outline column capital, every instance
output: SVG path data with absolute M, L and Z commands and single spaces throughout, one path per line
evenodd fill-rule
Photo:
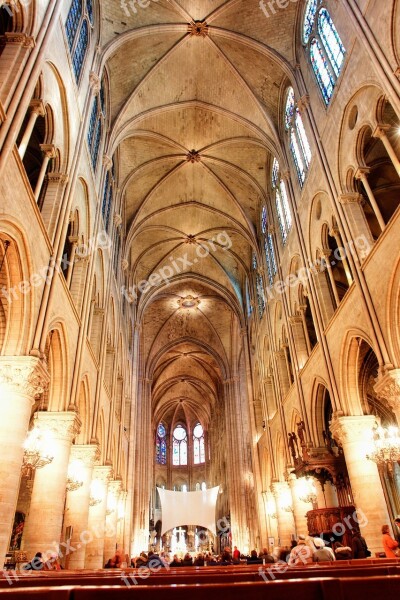
M 46 109 L 44 104 L 42 100 L 38 99 L 32 99 L 29 105 L 30 112 L 38 115 L 44 117 L 46 113 Z
M 38 396 L 43 393 L 48 386 L 50 378 L 48 372 L 47 365 L 44 360 L 31 356 L 9 357 L 5 356 L 0 358 L 0 386 L 11 393 L 15 393 L 29 397 L 33 400 Z
M 113 219 L 114 224 L 117 228 L 118 227 L 122 224 L 122 216 L 119 214 L 114 214 Z
M 302 325 L 303 323 L 303 319 L 301 315 L 296 314 L 291 316 L 288 318 L 290 325 L 294 326 L 299 324 Z
M 372 431 L 376 421 L 376 417 L 373 415 L 357 416 L 343 416 L 340 412 L 334 413 L 334 415 L 330 424 L 332 435 L 337 442 L 341 445 L 352 442 L 367 442 L 367 434 Z
M 35 424 L 37 428 L 48 431 L 57 439 L 71 442 L 79 433 L 81 425 L 82 424 L 78 414 L 72 411 L 60 412 L 46 412 L 42 411 L 35 414 Z
M 306 110 L 309 107 L 310 103 L 310 98 L 308 94 L 305 94 L 298 100 L 297 104 L 300 111 Z
M 108 484 L 111 479 L 113 475 L 113 470 L 111 466 L 103 466 L 95 465 L 93 469 L 93 477 L 91 478 L 105 483 Z
M 344 205 L 351 204 L 363 204 L 364 200 L 362 194 L 355 192 L 353 193 L 349 193 L 340 195 L 338 199 L 340 204 Z
M 129 265 L 129 263 L 127 259 L 123 259 L 121 262 L 121 267 L 123 271 L 126 271 L 128 269 Z
M 33 37 L 29 36 L 24 33 L 12 32 L 6 32 L 1 38 L 1 45 L 11 44 L 21 46 L 27 48 L 33 48 L 35 45 L 35 41 Z
M 374 387 L 374 389 L 378 396 L 386 400 L 390 407 L 396 410 L 400 410 L 400 369 L 394 369 L 387 372 L 378 378 L 377 382 Z
M 372 137 L 376 138 L 381 139 L 387 136 L 387 132 L 390 131 L 391 127 L 389 124 L 385 124 L 381 123 L 383 124 L 378 124 L 372 134 Z
M 70 456 L 73 461 L 77 459 L 82 461 L 86 467 L 91 467 L 95 465 L 95 462 L 99 460 L 100 456 L 100 450 L 98 445 L 71 445 L 71 452 Z
M 361 181 L 366 179 L 367 175 L 369 175 L 371 170 L 369 167 L 363 166 L 359 166 L 361 167 L 358 167 L 354 175 L 356 179 L 361 180 Z
M 89 84 L 92 89 L 93 94 L 96 95 L 100 92 L 101 84 L 101 82 L 99 76 L 93 71 L 91 71 L 89 77 Z
M 118 496 L 122 490 L 122 482 L 119 480 L 110 480 L 108 484 L 108 492 L 113 495 Z
M 45 157 L 49 158 L 50 159 L 54 158 L 56 155 L 56 147 L 52 144 L 40 144 L 40 148 Z
M 64 173 L 56 172 L 50 172 L 46 174 L 46 176 L 47 180 L 53 183 L 62 185 L 66 185 L 69 179 L 68 175 Z
M 106 154 L 104 154 L 102 159 L 103 165 L 107 171 L 111 169 L 113 164 L 112 158 L 110 157 Z

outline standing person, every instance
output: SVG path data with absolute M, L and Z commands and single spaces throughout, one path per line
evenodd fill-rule
M 232 556 L 233 562 L 234 564 L 238 564 L 240 560 L 240 552 L 237 547 L 238 546 L 234 546 L 234 548 Z
M 395 531 L 396 529 L 395 536 L 395 537 L 400 544 L 400 517 L 396 517 L 394 521 L 395 525 Z
M 387 558 L 395 558 L 397 557 L 394 551 L 396 549 L 399 547 L 399 543 L 393 539 L 390 535 L 389 530 L 389 525 L 382 525 L 382 542 L 386 557 Z
M 367 558 L 372 555 L 367 546 L 365 539 L 363 538 L 358 530 L 352 530 L 352 553 L 354 559 L 360 559 Z

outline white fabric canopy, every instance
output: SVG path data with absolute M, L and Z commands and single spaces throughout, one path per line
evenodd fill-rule
M 208 529 L 216 536 L 215 512 L 217 499 L 219 490 L 219 486 L 213 488 L 205 490 L 192 492 L 183 492 L 166 490 L 161 488 L 157 488 L 161 500 L 162 514 L 162 535 L 167 531 L 176 527 L 184 525 L 197 525 Z

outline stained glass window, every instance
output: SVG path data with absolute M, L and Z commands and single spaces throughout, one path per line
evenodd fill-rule
M 306 166 L 308 168 L 310 164 L 311 160 L 311 151 L 305 130 L 301 114 L 298 108 L 296 108 L 295 119 L 296 128 L 303 156 L 305 160 Z
M 92 26 L 93 26 L 94 22 L 93 5 L 93 4 L 92 0 L 86 0 L 86 6 L 89 19 Z
M 94 100 L 90 119 L 89 123 L 88 134 L 87 133 L 88 144 L 90 148 L 92 147 L 93 137 L 98 114 L 98 97 L 96 96 Z
M 279 172 L 279 164 L 275 158 L 273 167 L 278 163 L 277 176 L 272 178 L 272 185 L 275 195 L 275 200 L 277 215 L 281 233 L 283 244 L 285 244 L 290 230 L 292 226 L 292 219 L 288 197 L 285 183 L 281 178 Z M 271 267 L 273 263 L 275 267 L 271 269 L 272 279 L 276 272 L 276 266 L 275 255 L 273 249 L 273 242 L 272 237 L 266 242 L 265 247 L 270 254 L 270 248 L 272 248 L 272 254 L 270 258 Z M 297 144 L 296 136 L 292 128 L 291 136 Z M 301 160 L 300 155 L 299 158 Z
M 194 464 L 200 464 L 205 463 L 205 450 L 204 435 L 203 428 L 199 422 L 195 427 L 193 431 L 193 438 L 194 460 Z
M 104 186 L 103 196 L 102 203 L 102 211 L 103 221 L 105 221 L 105 217 L 107 212 L 107 207 L 109 195 L 110 175 L 109 171 L 108 170 L 105 177 Z
M 265 234 L 267 230 L 267 220 L 268 222 L 267 210 L 266 206 L 263 206 L 262 210 L 261 221 L 261 229 L 263 234 Z
M 167 461 L 166 438 L 166 430 L 163 424 L 161 423 L 157 427 L 156 444 L 156 462 L 159 464 L 165 465 Z
M 95 171 L 97 166 L 103 131 L 105 96 L 105 88 L 104 77 L 101 84 L 100 93 L 94 98 L 93 106 L 89 122 L 87 137 L 88 144 L 92 162 L 93 170 Z M 103 213 L 103 218 L 106 216 Z
M 96 169 L 99 152 L 101 139 L 102 135 L 102 121 L 99 119 L 97 123 L 92 152 L 92 163 L 94 171 Z
M 181 424 L 175 427 L 173 434 L 173 466 L 187 465 L 187 435 L 186 430 Z
M 80 31 L 78 41 L 74 52 L 73 59 L 73 67 L 75 75 L 76 81 L 78 82 L 81 74 L 88 45 L 89 39 L 88 29 L 88 25 L 86 20 L 84 20 Z
M 312 156 L 310 147 L 299 108 L 296 106 L 293 88 L 289 88 L 287 94 L 287 98 L 285 114 L 285 126 L 289 136 L 289 145 L 300 185 L 303 186 L 306 178 L 307 171 L 311 161 Z M 274 162 L 272 178 L 273 187 L 277 186 L 278 175 L 274 175 L 274 170 L 275 162 Z M 278 171 L 279 174 L 279 166 Z
M 257 299 L 259 315 L 260 319 L 261 319 L 264 313 L 265 307 L 265 300 L 262 277 L 260 273 L 258 273 L 258 265 L 257 258 L 255 253 L 253 253 L 252 263 L 255 274 L 255 279 Z
M 309 0 L 305 12 L 303 27 L 303 42 L 307 45 L 312 66 L 316 79 L 326 105 L 328 105 L 332 97 L 337 78 L 339 77 L 345 58 L 345 48 L 328 10 L 323 7 L 318 10 L 323 0 Z
M 286 129 L 290 129 L 292 125 L 293 117 L 295 109 L 295 99 L 294 92 L 293 88 L 289 88 L 287 94 L 287 98 L 285 112 L 285 123 Z
M 311 43 L 310 50 L 311 61 L 313 69 L 323 97 L 326 104 L 329 104 L 332 96 L 335 83 L 333 76 L 328 65 L 327 59 L 318 40 L 314 38 Z
M 303 31 L 303 40 L 305 44 L 309 41 L 310 36 L 313 29 L 316 14 L 318 5 L 320 2 L 320 0 L 308 0 L 308 3 L 305 12 Z
M 333 68 L 336 78 L 340 75 L 341 68 L 344 62 L 345 50 L 344 46 L 328 11 L 324 8 L 322 8 L 319 13 L 318 20 L 318 31 Z
M 80 22 L 83 10 L 82 4 L 82 0 L 73 0 L 67 18 L 65 26 L 67 35 L 67 39 L 71 51 L 74 44 L 75 38 Z
M 72 59 L 72 63 L 73 69 L 77 83 L 79 82 L 83 67 L 90 39 L 89 27 L 89 23 L 93 26 L 93 21 L 94 17 L 92 0 L 86 0 L 85 4 L 80 0 L 73 0 L 71 4 L 65 25 L 66 34 L 70 52 Z
M 266 260 L 268 275 L 269 284 L 273 285 L 274 277 L 277 271 L 276 264 L 273 242 L 272 235 L 268 230 L 268 220 L 267 207 L 263 205 L 261 220 L 261 226 L 262 232 L 264 236 L 264 248 Z M 277 173 L 279 173 L 279 165 L 275 158 L 274 163 L 278 165 L 277 169 Z

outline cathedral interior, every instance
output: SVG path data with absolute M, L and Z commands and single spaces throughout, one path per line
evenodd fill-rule
M 68 543 L 75 549 L 61 559 L 64 569 L 101 569 L 117 549 L 131 556 L 150 550 L 239 548 L 246 555 L 253 549 L 287 547 L 301 534 L 329 532 L 341 524 L 345 540 L 358 527 L 374 558 L 382 552 L 382 524 L 398 535 L 394 519 L 400 515 L 400 0 L 16 0 L 1 2 L 0 11 L 0 553 L 0 559 L 17 562 Z M 217 487 L 214 532 L 200 540 L 201 523 L 176 523 L 177 529 L 164 532 L 160 490 L 204 493 Z

